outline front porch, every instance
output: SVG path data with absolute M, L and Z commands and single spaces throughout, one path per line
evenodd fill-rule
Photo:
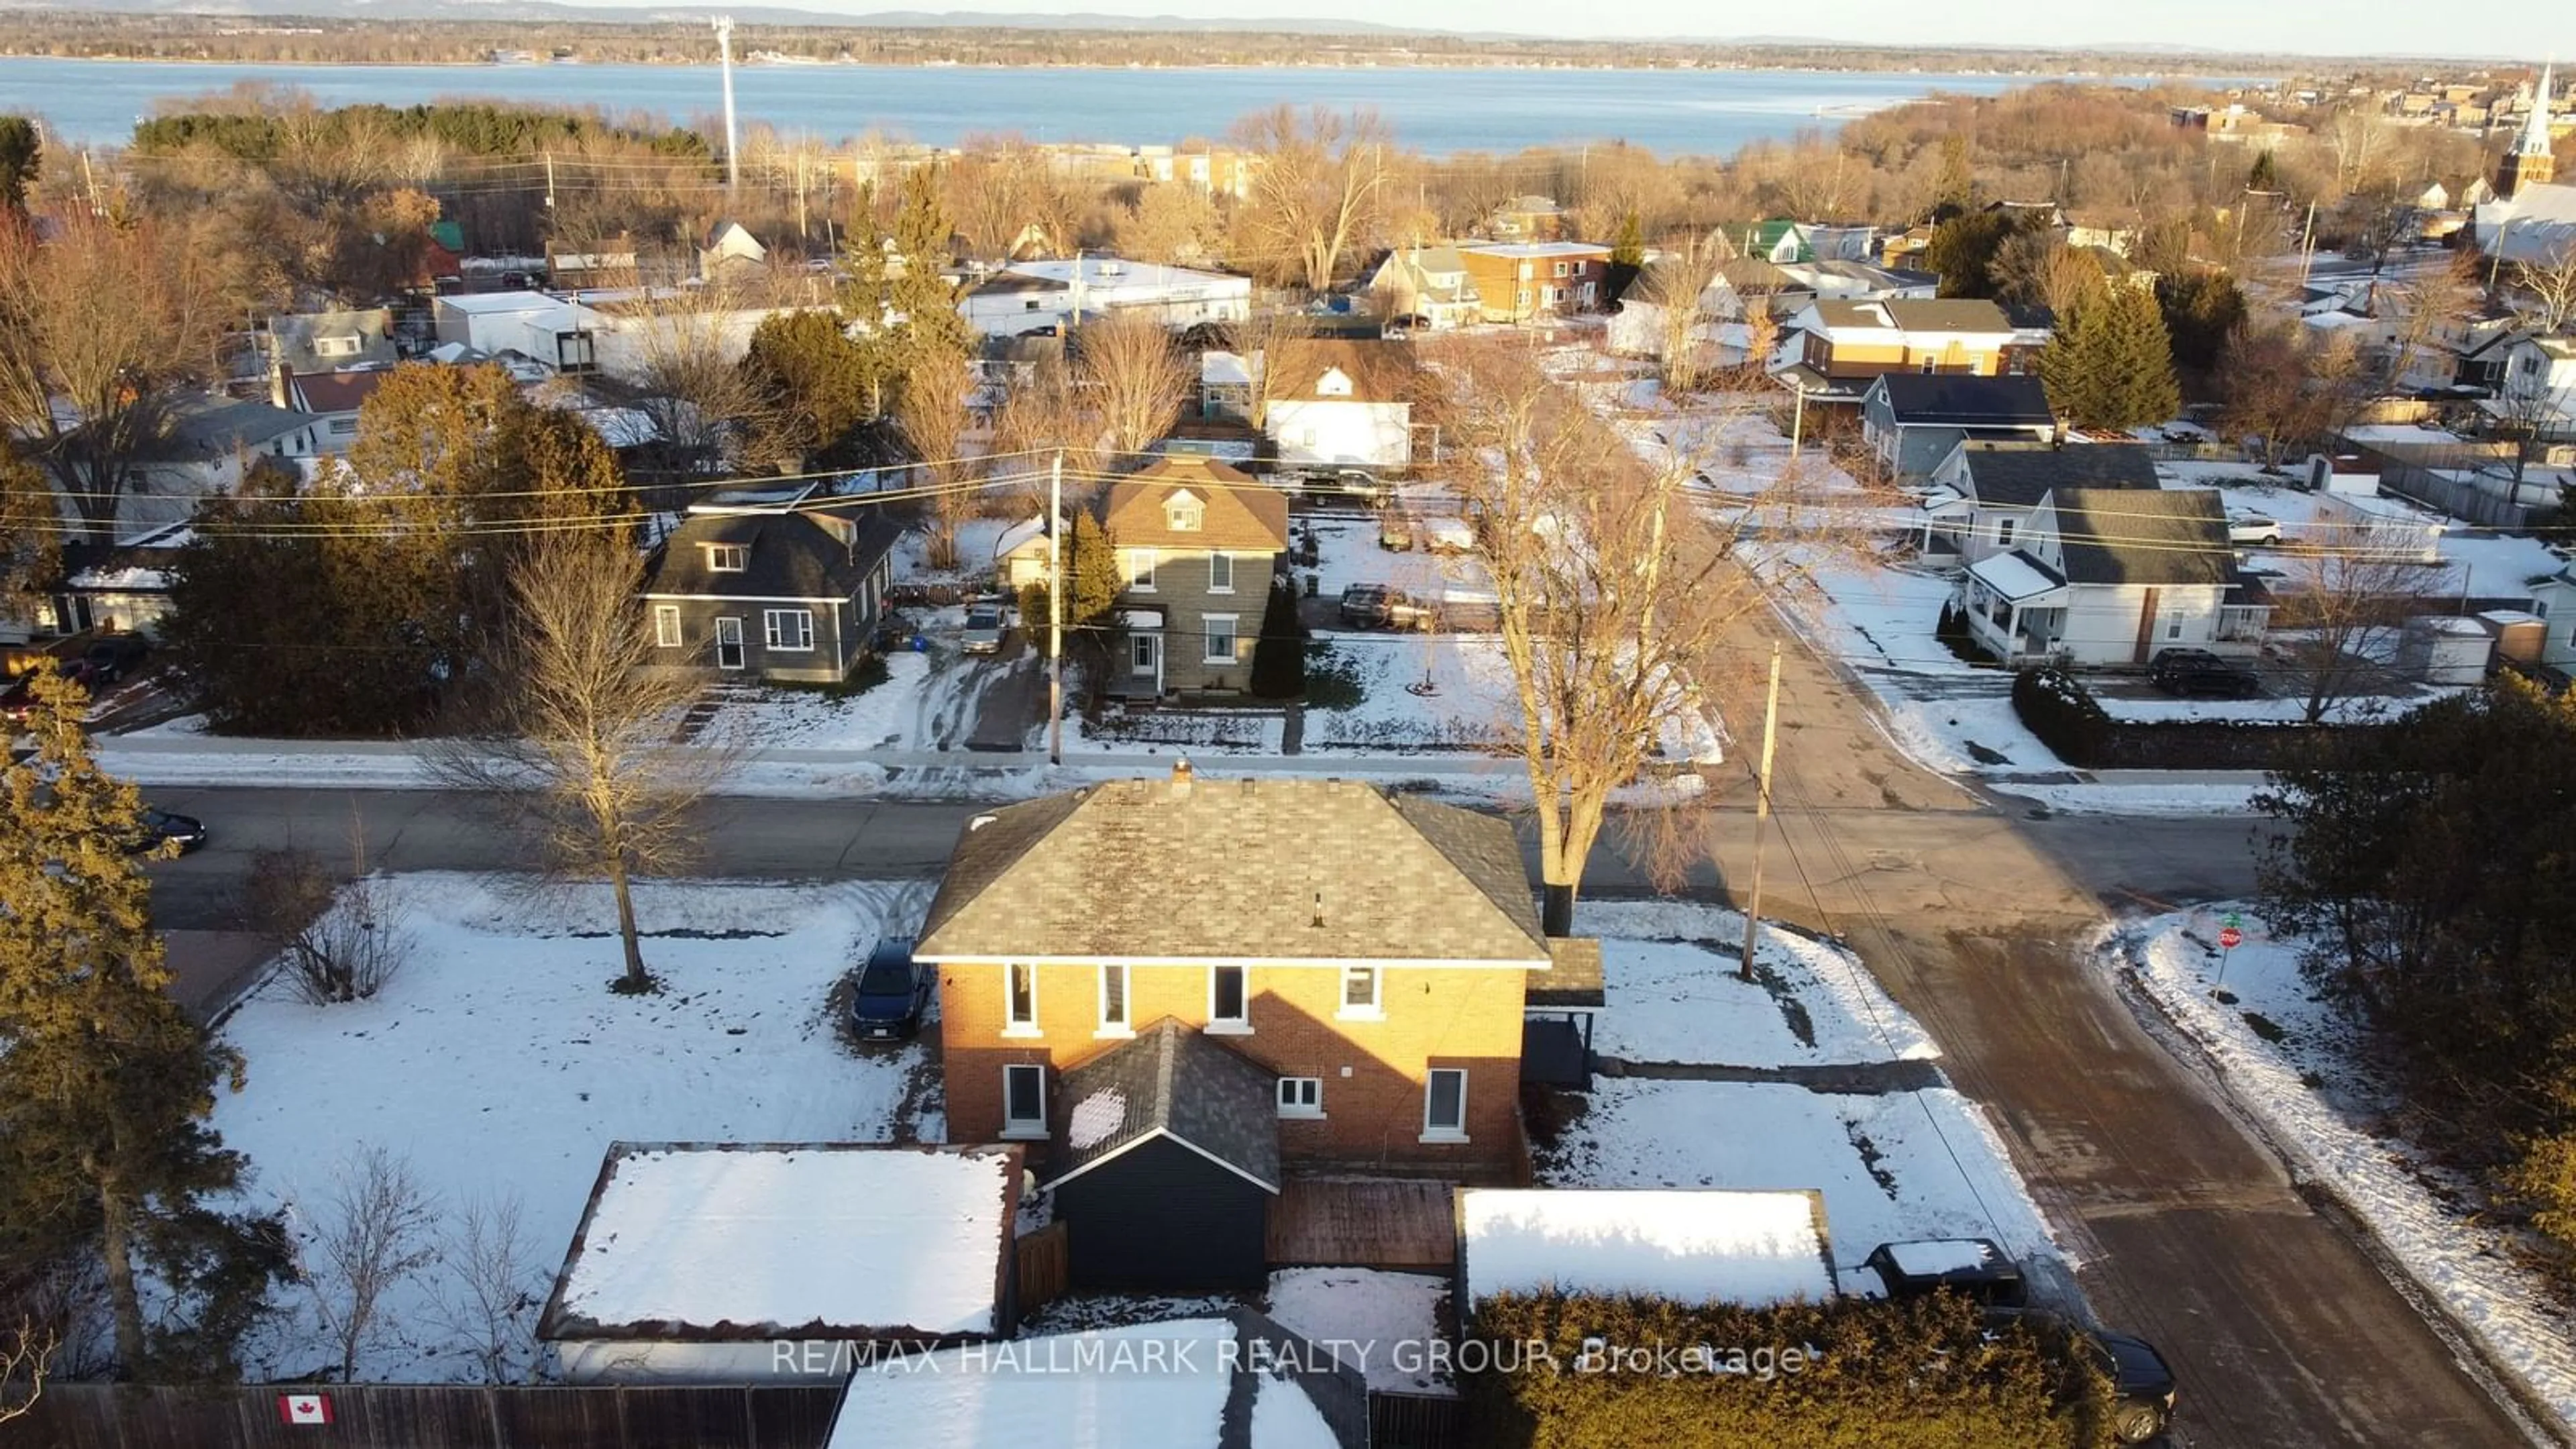
M 2045 660 L 2058 650 L 2065 630 L 2070 591 L 2062 575 L 2018 551 L 1987 556 L 1969 567 L 1963 582 L 1963 605 L 1971 637 L 1989 653 L 2006 664 L 2034 663 Z

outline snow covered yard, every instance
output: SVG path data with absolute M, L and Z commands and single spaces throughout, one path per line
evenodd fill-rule
M 1756 941 L 1757 982 L 1744 982 L 1737 973 L 1744 918 L 1736 911 L 1672 901 L 1583 902 L 1578 927 L 1601 938 L 1607 1007 L 1596 1029 L 1595 1051 L 1633 1061 L 1765 1067 L 1933 1059 L 1939 1051 L 1928 1035 L 1890 999 L 1858 958 L 1839 946 L 1765 923 Z
M 2358 1028 L 2344 1013 L 2318 996 L 2297 968 L 2302 941 L 2274 934 L 2249 906 L 2219 903 L 2108 928 L 2095 947 L 2102 964 L 2134 981 L 2200 1054 L 2207 1068 L 2301 1176 L 2324 1187 L 2361 1219 L 2415 1283 L 2479 1338 L 2489 1357 L 2515 1376 L 2552 1411 L 2562 1434 L 2576 1424 L 2576 1312 L 2519 1265 L 2511 1235 L 2479 1222 L 2477 1191 L 2388 1129 L 2392 1095 L 2360 1059 Z M 2232 910 L 2242 922 L 2243 944 L 2221 954 L 2216 937 Z
M 1267 1312 L 1277 1323 L 1333 1354 L 1337 1360 L 1364 1373 L 1372 1390 L 1440 1393 L 1448 1388 L 1447 1376 L 1426 1360 L 1424 1346 L 1444 1337 L 1440 1324 L 1451 1290 L 1446 1276 L 1355 1268 L 1295 1268 L 1271 1273 Z
M 343 1164 L 374 1147 L 405 1160 L 445 1221 L 472 1203 L 514 1198 L 521 1204 L 526 1281 L 540 1303 L 569 1243 L 611 1141 L 821 1142 L 943 1138 L 944 1120 L 915 1106 L 931 1058 L 919 1045 L 861 1056 L 842 1044 L 826 1014 L 826 993 L 881 931 L 914 928 L 927 888 L 913 882 L 803 887 L 678 883 L 638 887 L 646 959 L 666 989 L 639 999 L 607 991 L 622 964 L 605 890 L 552 891 L 464 875 L 420 874 L 391 878 L 415 952 L 405 970 L 374 1000 L 324 1007 L 302 1004 L 281 977 L 254 991 L 222 1031 L 248 1061 L 247 1090 L 219 1101 L 213 1125 L 250 1160 L 248 1194 L 255 1206 L 287 1206 L 306 1240 Z M 434 1261 L 395 1291 L 385 1310 L 387 1333 L 360 1360 L 361 1378 L 434 1382 L 473 1375 L 467 1344 L 442 1324 L 437 1299 L 456 1290 L 452 1266 Z M 251 1346 L 251 1376 L 301 1376 L 335 1361 L 303 1289 L 280 1290 L 281 1315 Z
M 1518 736 L 1520 716 L 1509 664 L 1495 635 L 1318 632 L 1315 637 L 1330 647 L 1323 661 L 1309 659 L 1310 698 L 1319 693 L 1312 680 L 1319 667 L 1347 677 L 1360 697 L 1347 707 L 1310 703 L 1305 723 L 1305 751 L 1367 754 L 1426 749 L 1487 750 L 1509 747 Z
M 1415 548 L 1389 550 L 1380 546 L 1381 522 L 1374 518 L 1302 516 L 1293 521 L 1292 536 L 1311 532 L 1317 543 L 1317 564 L 1312 567 L 1297 565 L 1290 570 L 1302 589 L 1305 576 L 1316 578 L 1316 598 L 1337 601 L 1344 589 L 1357 583 L 1395 586 L 1416 599 L 1438 600 L 1451 593 L 1489 599 L 1491 586 L 1479 561 L 1466 553 Z M 1424 501 L 1411 515 L 1416 522 L 1456 525 L 1456 503 L 1452 499 Z
M 1915 1086 L 1939 1052 L 1928 1034 L 1886 995 L 1860 961 L 1838 946 L 1765 926 L 1755 958 L 1767 984 L 1743 985 L 1734 976 L 1743 917 L 1725 909 L 1670 901 L 1582 903 L 1576 928 L 1603 939 L 1606 1004 L 1596 1028 L 1596 1051 L 1634 1061 L 1669 1063 L 1655 1076 L 1596 1077 L 1584 1106 L 1538 1154 L 1540 1186 L 1822 1189 L 1838 1261 L 1854 1262 L 1879 1242 L 1922 1237 L 1990 1236 L 2021 1260 L 2058 1257 L 2047 1227 L 1981 1110 L 1947 1085 Z M 1849 1066 L 1855 1090 L 1819 1090 L 1792 1080 L 1764 1080 L 1772 1069 Z

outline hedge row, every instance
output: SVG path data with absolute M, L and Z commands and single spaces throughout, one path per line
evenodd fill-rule
M 2062 1329 L 2045 1323 L 1992 1331 L 1975 1305 L 1952 1294 L 1899 1302 L 1847 1299 L 1756 1308 L 1629 1298 L 1505 1295 L 1478 1303 L 1470 1338 L 1490 1347 L 1499 1370 L 1461 1374 L 1472 1444 L 1518 1449 L 1630 1449 L 1659 1445 L 1758 1445 L 1765 1449 L 2092 1449 L 2110 1443 L 2111 1382 L 2072 1347 Z
M 2124 721 L 2111 717 L 2076 677 L 2051 665 L 2019 672 L 2010 695 L 2019 720 L 2066 764 L 2091 769 L 2280 769 L 2296 763 L 2303 752 L 2333 734 L 2378 727 L 2371 725 L 2304 725 L 2271 720 L 2225 720 Z

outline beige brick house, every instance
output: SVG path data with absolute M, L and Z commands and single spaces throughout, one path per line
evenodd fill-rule
M 1259 1067 L 1248 1074 L 1207 1073 L 1169 1109 L 1173 1134 L 1210 1155 L 1257 1123 L 1272 1161 L 1496 1177 L 1516 1159 L 1524 1014 L 1558 985 L 1551 942 L 1542 935 L 1517 841 L 1504 820 L 1347 780 L 1200 779 L 1182 762 L 1168 779 L 1117 781 L 999 809 L 969 821 L 929 912 L 916 954 L 939 969 L 945 1094 L 952 1141 L 1025 1141 L 1047 1176 L 1115 1127 L 1062 1100 L 1066 1073 L 1091 1074 L 1109 1053 L 1143 1051 L 1173 1026 Z
M 1176 692 L 1240 691 L 1249 685 L 1253 652 L 1277 559 L 1288 548 L 1286 497 L 1226 464 L 1201 456 L 1164 457 L 1111 488 L 1105 503 L 1104 530 L 1117 555 L 1121 584 L 1108 693 L 1149 700 Z

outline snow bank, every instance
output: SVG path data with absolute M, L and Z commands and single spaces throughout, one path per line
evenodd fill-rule
M 2487 1354 L 2550 1411 L 2561 1435 L 2576 1427 L 2576 1316 L 2543 1279 L 2518 1267 L 2522 1249 L 2511 1234 L 2480 1222 L 2476 1188 L 2440 1168 L 2406 1141 L 2370 1130 L 2392 1101 L 2360 1063 L 2358 1033 L 2347 1017 L 2317 998 L 2298 969 L 2299 938 L 2275 936 L 2248 907 L 2223 902 L 2192 911 L 2156 916 L 2108 930 L 2096 943 L 2098 960 L 2133 975 L 2169 1019 L 2206 1054 L 2226 1090 L 2260 1125 L 2266 1138 L 2363 1221 L 2410 1278 L 2475 1335 Z M 2221 956 L 2215 937 L 2230 909 L 2244 922 L 2242 944 Z
M 1834 1289 L 1818 1201 L 1805 1191 L 1590 1191 L 1558 1190 L 1470 1190 L 1462 1193 L 1460 1210 L 1465 1287 L 1470 1300 L 1553 1289 L 1569 1293 L 1652 1295 L 1683 1302 L 1715 1301 L 1752 1306 L 1828 1298 Z

